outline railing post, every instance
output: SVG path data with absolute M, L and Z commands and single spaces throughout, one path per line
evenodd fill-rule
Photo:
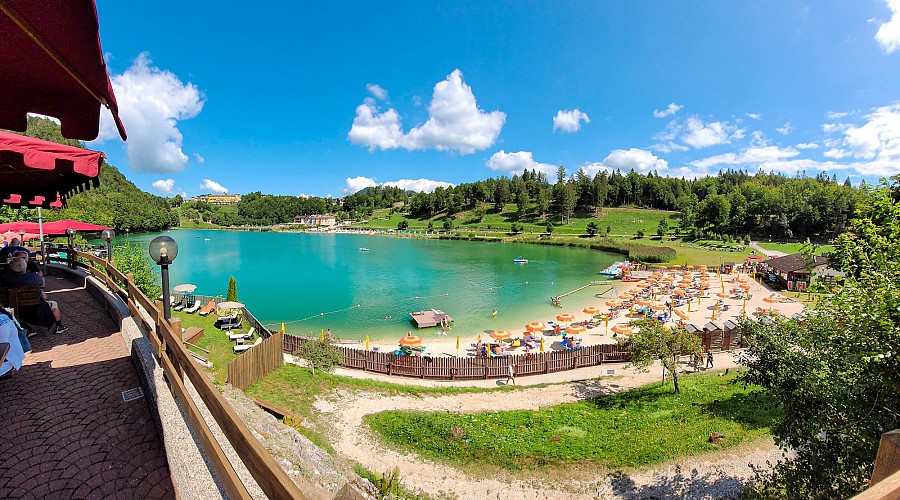
M 874 466 L 872 475 L 869 482 L 869 487 L 890 476 L 895 472 L 900 470 L 900 429 L 896 429 L 882 434 Z

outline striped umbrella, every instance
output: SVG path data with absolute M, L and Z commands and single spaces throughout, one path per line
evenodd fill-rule
M 411 347 L 420 346 L 423 342 L 423 338 L 418 336 L 408 335 L 400 339 L 399 344 L 402 346 Z
M 564 322 L 570 322 L 574 321 L 575 317 L 571 314 L 569 313 L 565 313 L 561 314 L 556 317 L 557 321 Z
M 530 332 L 542 332 L 546 329 L 546 325 L 542 322 L 534 321 L 529 323 L 525 326 L 526 330 Z
M 592 306 L 588 306 L 583 309 L 583 312 L 587 314 L 593 315 L 598 314 L 600 313 L 600 309 L 596 307 Z
M 626 293 L 624 293 L 618 297 L 620 298 L 618 299 L 625 300 L 630 300 L 633 298 L 630 294 Z
M 573 325 L 566 328 L 566 332 L 569 334 L 583 334 L 587 331 L 586 327 L 579 325 Z
M 739 286 L 739 288 L 745 291 L 746 291 L 750 290 L 751 286 L 747 284 L 743 284 Z
M 675 314 L 684 320 L 688 320 L 689 316 L 689 315 L 679 310 L 674 310 Z
M 668 308 L 669 307 L 664 304 L 657 304 L 653 306 L 654 311 L 655 310 L 661 311 L 663 310 L 667 310 Z
M 633 330 L 629 327 L 625 325 L 616 325 L 611 329 L 614 333 L 621 334 L 625 334 L 625 335 L 633 333 Z
M 503 330 L 496 330 L 491 332 L 490 336 L 496 340 L 509 340 L 512 336 L 510 332 Z
M 769 303 L 776 303 L 780 302 L 780 299 L 776 297 L 772 296 L 770 296 L 765 298 L 764 297 L 763 301 Z
M 730 296 L 730 294 L 724 292 L 720 292 L 716 294 L 717 297 L 722 298 L 729 298 Z
M 612 299 L 607 301 L 606 300 L 605 305 L 608 307 L 617 307 L 621 306 L 622 302 L 621 300 L 617 299 Z
M 644 307 L 653 305 L 652 304 L 652 301 L 648 299 L 642 299 L 637 301 L 637 305 Z

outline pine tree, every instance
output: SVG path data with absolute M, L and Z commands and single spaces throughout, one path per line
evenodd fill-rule
M 238 295 L 235 278 L 231 275 L 229 282 L 226 298 L 226 301 L 231 301 L 238 302 Z

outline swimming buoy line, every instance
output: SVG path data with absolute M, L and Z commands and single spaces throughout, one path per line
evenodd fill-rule
M 262 325 L 266 327 L 272 326 L 277 327 L 281 325 L 282 323 L 286 324 L 290 324 L 297 323 L 309 320 L 315 318 L 319 318 L 324 316 L 361 308 L 361 304 L 357 304 L 346 308 L 333 311 L 325 312 L 321 312 L 315 315 L 300 319 L 296 320 L 274 323 L 266 324 Z
M 551 281 L 545 282 L 534 282 L 524 281 L 526 282 L 516 283 L 515 286 L 528 285 L 535 285 L 546 284 L 553 285 L 556 283 Z M 489 291 L 493 290 L 499 290 L 505 287 L 503 286 L 496 286 L 494 287 L 488 287 L 484 289 Z
M 445 294 L 441 294 L 429 296 L 418 296 L 410 297 L 403 300 L 412 300 L 425 299 L 439 297 L 448 297 L 450 293 L 443 293 Z

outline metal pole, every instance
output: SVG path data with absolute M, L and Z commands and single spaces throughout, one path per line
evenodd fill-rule
M 111 262 L 112 253 L 111 246 L 111 240 L 107 240 L 106 251 L 107 249 L 107 262 Z
M 168 268 L 168 264 L 161 264 L 161 271 L 163 294 L 163 309 L 164 317 L 167 321 L 171 318 L 170 303 L 169 277 Z

